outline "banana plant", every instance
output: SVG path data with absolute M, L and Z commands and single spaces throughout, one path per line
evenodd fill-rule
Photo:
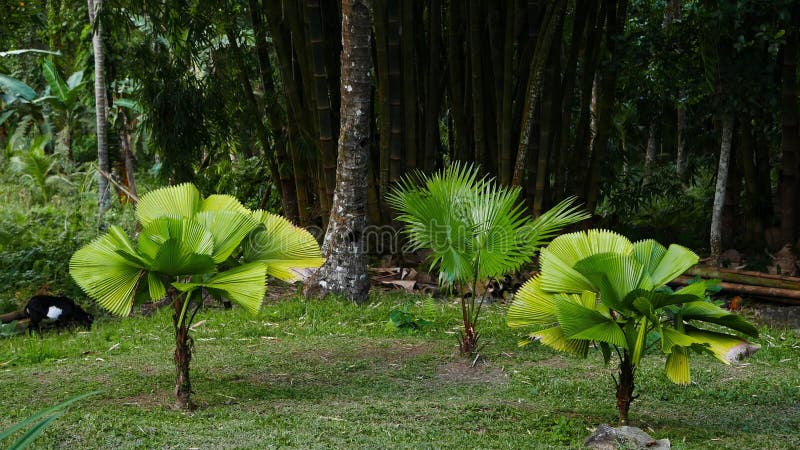
M 53 193 L 52 186 L 59 184 L 71 184 L 70 180 L 58 172 L 60 162 L 58 154 L 47 154 L 44 149 L 48 141 L 47 137 L 41 135 L 34 138 L 29 149 L 11 158 L 10 162 L 12 171 L 21 174 L 22 179 L 29 180 L 39 191 L 41 195 L 41 200 L 45 203 L 49 202 Z
M 740 357 L 750 355 L 760 347 L 724 329 L 756 337 L 758 330 L 740 316 L 725 310 L 706 300 L 706 291 L 711 282 L 698 281 L 674 292 L 666 285 L 698 262 L 698 256 L 687 248 L 674 244 L 666 248 L 654 240 L 644 240 L 633 243 L 623 236 L 607 230 L 590 230 L 563 235 L 553 240 L 540 254 L 541 271 L 519 289 L 507 314 L 507 324 L 512 327 L 540 326 L 538 330 L 529 334 L 531 338 L 557 350 L 585 357 L 592 344 L 600 348 L 607 365 L 614 354 L 619 358 L 618 375 L 613 378 L 616 388 L 616 401 L 620 423 L 627 424 L 630 405 L 634 399 L 634 378 L 643 356 L 654 347 L 666 356 L 665 371 L 667 378 L 678 384 L 688 384 L 690 380 L 689 357 L 691 352 L 710 353 L 723 363 L 730 364 Z
M 534 220 L 525 215 L 519 198 L 520 188 L 498 186 L 489 178 L 479 176 L 479 169 L 471 165 L 457 163 L 430 176 L 417 172 L 404 179 L 398 187 L 391 192 L 388 198 L 389 204 L 401 213 L 397 220 L 405 223 L 405 231 L 412 249 L 431 249 L 431 269 L 439 269 L 439 284 L 446 288 L 458 287 L 461 291 L 462 320 L 464 327 L 460 341 L 461 354 L 474 355 L 478 350 L 479 333 L 476 328 L 484 298 L 477 299 L 477 283 L 482 280 L 502 276 L 518 269 L 532 258 L 539 246 L 557 234 L 562 228 L 589 217 L 588 213 L 581 211 L 573 206 L 574 198 L 566 199 Z M 466 291 L 470 282 L 473 294 L 467 300 Z
M 258 312 L 265 293 L 267 274 L 289 281 L 295 280 L 302 269 L 318 267 L 324 262 L 318 245 L 310 233 L 292 225 L 285 219 L 262 211 L 250 211 L 233 197 L 225 195 L 202 196 L 194 185 L 188 183 L 152 191 L 141 197 L 136 208 L 136 216 L 142 228 L 135 244 L 120 227 L 112 226 L 107 233 L 77 251 L 70 260 L 70 274 L 79 286 L 102 307 L 116 315 L 128 315 L 137 301 L 171 298 L 174 311 L 173 322 L 176 335 L 175 363 L 177 371 L 176 388 L 176 408 L 191 409 L 189 367 L 193 343 L 188 333 L 196 312 L 203 305 L 202 290 L 224 297 L 254 314 Z

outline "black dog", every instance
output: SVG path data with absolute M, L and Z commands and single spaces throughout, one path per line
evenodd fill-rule
M 62 296 L 37 295 L 30 298 L 24 309 L 25 315 L 30 319 L 29 328 L 29 332 L 31 335 L 34 329 L 40 331 L 42 321 L 46 321 L 55 323 L 56 327 L 67 327 L 74 323 L 82 324 L 89 330 L 93 321 L 93 317 L 76 304 L 69 298 Z

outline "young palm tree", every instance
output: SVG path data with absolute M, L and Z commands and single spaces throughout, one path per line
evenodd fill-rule
M 476 289 L 478 281 L 501 276 L 519 269 L 521 265 L 531 260 L 537 249 L 564 227 L 589 217 L 588 213 L 579 210 L 573 206 L 574 198 L 566 199 L 534 220 L 525 216 L 519 198 L 520 189 L 498 186 L 490 178 L 480 178 L 478 168 L 471 165 L 457 163 L 429 177 L 418 172 L 405 179 L 389 196 L 389 203 L 402 214 L 397 219 L 406 224 L 405 230 L 413 250 L 424 248 L 431 250 L 431 269 L 439 268 L 439 284 L 445 287 L 458 286 L 462 292 L 462 319 L 464 326 L 460 347 L 462 354 L 477 353 L 479 336 L 476 327 L 483 300 L 478 298 Z M 467 300 L 464 295 L 467 282 L 472 284 L 472 296 Z
M 736 336 L 707 328 L 710 323 L 716 328 L 724 327 L 752 336 L 758 336 L 756 328 L 740 317 L 704 300 L 708 281 L 699 281 L 674 292 L 665 285 L 697 263 L 698 256 L 682 246 L 673 244 L 667 249 L 652 239 L 632 243 L 625 237 L 607 230 L 591 230 L 562 235 L 540 252 L 541 272 L 525 284 L 517 293 L 508 313 L 507 322 L 510 327 L 541 325 L 547 326 L 530 334 L 531 338 L 555 349 L 585 357 L 592 342 L 600 348 L 607 364 L 615 352 L 619 358 L 619 378 L 614 378 L 620 423 L 627 424 L 630 405 L 634 398 L 634 375 L 642 357 L 650 347 L 660 343 L 661 352 L 667 355 L 665 369 L 668 379 L 679 384 L 690 383 L 688 351 L 708 352 L 727 365 L 740 356 L 751 354 L 760 347 Z
M 228 299 L 254 314 L 259 310 L 264 294 L 267 274 L 290 281 L 298 277 L 297 270 L 322 265 L 318 244 L 308 232 L 293 226 L 283 218 L 261 211 L 249 211 L 232 196 L 214 195 L 203 198 L 193 184 L 182 184 L 156 190 L 144 195 L 137 205 L 136 215 L 142 230 L 135 245 L 119 227 L 111 226 L 109 232 L 74 253 L 70 262 L 70 273 L 78 285 L 104 308 L 117 315 L 128 315 L 136 300 L 149 298 L 155 300 L 170 296 L 174 309 L 173 322 L 176 335 L 175 363 L 177 372 L 176 387 L 176 407 L 191 408 L 189 369 L 192 341 L 188 334 L 194 315 L 203 303 L 199 295 L 201 288 Z

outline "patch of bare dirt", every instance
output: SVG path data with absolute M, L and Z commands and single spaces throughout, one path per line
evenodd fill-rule
M 508 382 L 508 376 L 501 367 L 494 366 L 490 363 L 484 362 L 479 362 L 472 367 L 472 361 L 465 360 L 457 360 L 437 366 L 436 373 L 436 378 L 441 381 L 468 384 L 479 384 L 484 383 L 503 384 Z

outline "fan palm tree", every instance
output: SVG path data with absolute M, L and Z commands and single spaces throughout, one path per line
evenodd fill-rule
M 193 184 L 182 184 L 156 190 L 144 195 L 137 204 L 136 215 L 142 230 L 135 245 L 119 227 L 111 226 L 109 232 L 77 251 L 70 260 L 70 273 L 78 285 L 104 308 L 117 315 L 128 315 L 137 299 L 152 299 L 171 298 L 174 310 L 173 321 L 176 334 L 175 362 L 177 371 L 176 390 L 176 407 L 191 408 L 189 369 L 192 341 L 188 334 L 194 315 L 202 304 L 199 293 L 201 288 L 228 299 L 254 314 L 258 311 L 265 293 L 266 274 L 289 281 L 297 279 L 299 269 L 318 267 L 323 263 L 317 242 L 307 231 L 292 226 L 286 219 L 261 211 L 249 211 L 233 197 L 225 195 L 212 195 L 204 199 Z
M 389 203 L 402 214 L 397 219 L 406 224 L 405 230 L 413 250 L 425 248 L 431 250 L 431 269 L 439 268 L 439 284 L 448 288 L 457 285 L 461 290 L 462 319 L 464 326 L 459 348 L 463 354 L 475 354 L 478 349 L 479 333 L 475 330 L 484 298 L 477 299 L 477 281 L 501 276 L 516 270 L 531 259 L 539 247 L 564 227 L 589 217 L 588 213 L 579 210 L 573 206 L 574 198 L 566 199 L 534 220 L 525 216 L 519 197 L 519 188 L 498 186 L 488 177 L 479 177 L 478 167 L 457 163 L 430 176 L 417 172 L 404 179 L 388 198 Z M 472 295 L 466 300 L 466 283 L 472 284 Z
M 673 244 L 666 248 L 652 239 L 632 243 L 623 236 L 604 229 L 561 235 L 540 252 L 541 272 L 522 286 L 516 294 L 507 316 L 507 324 L 512 327 L 544 325 L 543 329 L 531 333 L 530 337 L 557 350 L 585 357 L 592 342 L 600 348 L 607 364 L 614 352 L 619 358 L 619 376 L 614 378 L 620 423 L 627 424 L 630 405 L 634 398 L 634 375 L 642 357 L 651 346 L 657 345 L 666 356 L 665 373 L 670 380 L 679 384 L 690 383 L 689 360 L 690 350 L 710 353 L 724 363 L 729 364 L 739 357 L 751 354 L 760 347 L 734 335 L 720 332 L 718 328 L 726 328 L 752 336 L 758 336 L 757 329 L 739 316 L 706 301 L 705 294 L 710 281 L 699 281 L 673 292 L 666 284 L 697 263 L 699 257 L 687 248 Z

